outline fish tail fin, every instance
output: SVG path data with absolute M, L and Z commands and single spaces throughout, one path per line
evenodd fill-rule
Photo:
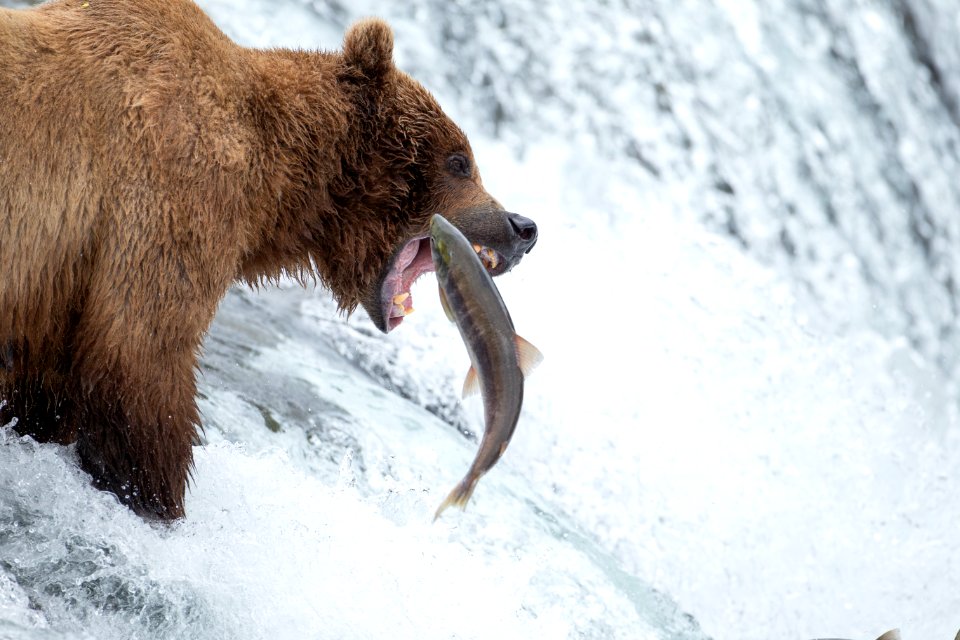
M 536 347 L 519 335 L 515 335 L 515 340 L 518 364 L 525 378 L 543 361 L 543 355 Z
M 451 506 L 459 507 L 461 510 L 465 510 L 467 503 L 471 497 L 475 487 L 479 478 L 472 481 L 468 478 L 464 478 L 461 482 L 456 485 L 437 509 L 433 521 L 435 522 L 446 509 Z
M 463 384 L 462 393 L 462 397 L 465 398 L 474 395 L 479 392 L 479 378 L 475 367 L 471 365 L 467 373 Z

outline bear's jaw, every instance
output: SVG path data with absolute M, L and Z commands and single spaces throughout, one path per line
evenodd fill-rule
M 414 282 L 425 273 L 434 271 L 429 237 L 425 236 L 412 239 L 399 251 L 383 280 L 381 291 L 381 300 L 383 316 L 385 320 L 385 330 L 389 332 L 399 326 L 405 316 L 413 312 L 413 301 L 409 291 Z

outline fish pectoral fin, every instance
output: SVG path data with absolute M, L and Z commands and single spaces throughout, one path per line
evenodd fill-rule
M 441 305 L 447 317 L 450 322 L 455 322 L 455 319 L 446 296 L 442 286 L 438 288 Z
M 518 363 L 520 369 L 525 378 L 543 361 L 543 355 L 537 348 L 519 335 L 515 335 L 515 340 Z
M 462 390 L 462 397 L 466 398 L 476 394 L 479 392 L 479 380 L 476 368 L 472 364 L 466 375 Z

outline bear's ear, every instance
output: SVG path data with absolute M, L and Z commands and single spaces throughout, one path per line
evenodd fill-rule
M 371 79 L 381 79 L 393 66 L 392 56 L 393 52 L 393 32 L 389 25 L 380 18 L 365 18 L 355 23 L 347 32 L 344 39 L 343 53 L 345 62 L 359 70 L 367 77 Z

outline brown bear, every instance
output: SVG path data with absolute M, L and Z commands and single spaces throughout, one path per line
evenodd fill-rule
M 431 266 L 427 226 L 430 214 L 441 212 L 473 241 L 495 276 L 513 267 L 537 240 L 537 228 L 531 220 L 508 212 L 484 190 L 467 138 L 419 83 L 393 66 L 391 29 L 377 18 L 360 21 L 346 33 L 342 53 L 246 49 L 230 41 L 191 0 L 55 0 L 33 9 L 0 9 L 0 422 L 41 441 L 76 442 L 79 461 L 95 482 L 145 517 L 180 518 L 199 420 L 194 395 L 198 350 L 220 300 L 233 282 L 264 283 L 286 274 L 301 279 L 319 278 L 348 313 L 361 304 L 379 329 L 390 332 L 411 308 L 410 283 Z

